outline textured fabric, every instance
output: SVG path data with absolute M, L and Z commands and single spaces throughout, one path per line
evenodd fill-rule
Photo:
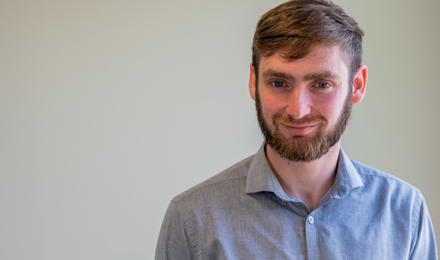
M 423 197 L 417 189 L 392 176 L 349 159 L 341 149 L 336 176 L 333 185 L 313 212 L 309 212 L 308 207 L 299 200 L 286 194 L 271 170 L 266 159 L 263 146 L 256 154 L 242 161 L 221 173 L 174 198 L 169 205 L 160 233 L 156 250 L 156 259 L 323 259 L 336 259 L 401 260 L 405 259 L 426 260 L 437 259 L 436 247 L 432 225 Z

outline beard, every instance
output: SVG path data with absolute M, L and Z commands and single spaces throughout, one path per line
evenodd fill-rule
M 256 95 L 256 104 L 257 116 L 261 130 L 265 138 L 265 142 L 269 145 L 282 157 L 291 161 L 311 161 L 319 158 L 328 152 L 330 148 L 334 146 L 340 139 L 344 131 L 351 114 L 352 105 L 351 100 L 351 92 L 350 90 L 344 102 L 343 108 L 334 127 L 333 127 L 326 133 L 324 133 L 324 128 L 327 122 L 325 118 L 320 115 L 316 116 L 309 116 L 297 120 L 292 118 L 290 115 L 286 116 L 279 114 L 275 115 L 272 120 L 272 125 L 275 127 L 273 131 L 270 130 L 269 126 L 264 117 L 257 86 Z M 310 123 L 317 124 L 318 132 L 313 136 L 309 137 L 298 135 L 287 138 L 280 133 L 279 126 L 281 123 L 295 125 L 307 124 Z

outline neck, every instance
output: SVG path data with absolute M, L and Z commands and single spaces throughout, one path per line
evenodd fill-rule
M 307 162 L 297 162 L 291 161 L 282 157 L 268 145 L 266 143 L 266 155 L 270 165 L 277 178 L 285 192 L 289 195 L 297 198 L 304 202 L 308 206 L 310 211 L 316 208 L 320 200 L 330 188 L 333 183 L 336 172 L 340 146 L 340 142 L 338 142 L 324 155 L 318 159 Z

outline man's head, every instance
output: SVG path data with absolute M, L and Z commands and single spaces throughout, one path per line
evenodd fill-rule
M 268 11 L 260 18 L 254 35 L 252 47 L 252 64 L 257 75 L 260 60 L 262 56 L 266 57 L 270 56 L 276 52 L 280 52 L 284 56 L 289 59 L 297 59 L 305 56 L 309 51 L 312 45 L 319 43 L 329 45 L 339 45 L 350 60 L 350 78 L 352 78 L 360 65 L 362 60 L 362 40 L 363 32 L 359 27 L 356 21 L 344 12 L 342 8 L 329 1 L 323 0 L 293 0 L 282 4 Z
M 294 161 L 308 161 L 318 159 L 340 140 L 351 113 L 351 105 L 361 101 L 365 90 L 366 76 L 366 68 L 361 65 L 362 49 L 361 45 L 362 33 L 356 22 L 339 7 L 325 0 L 298 0 L 285 3 L 265 13 L 258 23 L 254 38 L 250 80 L 251 95 L 255 99 L 259 123 L 268 145 L 284 158 Z

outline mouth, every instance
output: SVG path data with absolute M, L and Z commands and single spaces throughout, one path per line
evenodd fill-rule
M 295 125 L 291 125 L 281 124 L 286 130 L 292 134 L 297 135 L 305 135 L 310 133 L 314 131 L 318 125 L 319 124 L 315 123 L 313 124 Z

